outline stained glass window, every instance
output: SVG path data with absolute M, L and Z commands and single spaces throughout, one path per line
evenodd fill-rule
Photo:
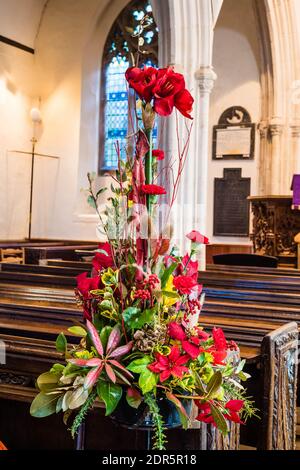
M 140 55 L 140 64 L 157 67 L 158 63 L 158 30 L 152 15 L 152 9 L 148 0 L 132 0 L 121 13 L 114 23 L 108 36 L 104 50 L 102 65 L 102 94 L 100 114 L 101 129 L 100 136 L 100 170 L 114 170 L 117 166 L 116 142 L 118 142 L 121 152 L 121 157 L 125 159 L 126 153 L 129 117 L 128 98 L 128 89 L 124 74 L 127 68 L 132 65 L 132 57 L 137 51 L 137 38 L 131 35 L 136 32 L 140 22 L 147 14 L 149 18 L 147 25 L 141 36 L 144 40 L 143 50 L 147 53 Z M 154 141 L 157 136 L 157 129 L 154 129 Z

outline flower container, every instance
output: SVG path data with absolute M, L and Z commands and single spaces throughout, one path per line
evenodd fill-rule
M 131 429 L 146 431 L 153 429 L 154 425 L 152 417 L 147 404 L 143 403 L 136 409 L 128 405 L 124 394 L 117 408 L 110 417 L 118 425 Z M 157 403 L 164 422 L 164 427 L 167 429 L 172 429 L 181 427 L 181 423 L 179 414 L 174 404 L 164 397 L 157 398 Z M 182 403 L 188 415 L 191 414 L 192 400 L 183 400 Z

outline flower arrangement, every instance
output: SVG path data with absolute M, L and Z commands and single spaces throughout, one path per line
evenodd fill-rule
M 80 338 L 79 343 L 68 348 L 66 336 L 62 332 L 56 340 L 57 350 L 65 355 L 65 363 L 58 363 L 36 380 L 40 392 L 31 404 L 31 414 L 39 418 L 63 411 L 65 422 L 71 414 L 76 413 L 71 428 L 73 437 L 89 411 L 98 400 L 106 409 L 106 415 L 114 414 L 123 403 L 135 410 L 144 405 L 153 418 L 154 433 L 153 448 L 164 449 L 166 444 L 165 427 L 160 408 L 161 400 L 169 402 L 177 410 L 182 426 L 186 429 L 192 419 L 211 424 L 225 434 L 229 431 L 228 422 L 240 423 L 254 412 L 241 383 L 249 377 L 243 370 L 244 362 L 239 359 L 238 348 L 234 342 L 228 342 L 220 328 L 214 328 L 210 334 L 202 329 L 200 313 L 205 299 L 199 282 L 197 254 L 201 246 L 208 243 L 208 239 L 195 230 L 186 235 L 191 244 L 189 252 L 182 257 L 171 243 L 171 234 L 166 235 L 166 228 L 156 235 L 154 228 L 160 198 L 169 193 L 169 209 L 174 202 L 187 154 L 190 127 L 184 147 L 178 154 L 176 175 L 173 179 L 173 186 L 167 189 L 159 184 L 158 161 L 164 160 L 164 150 L 153 148 L 153 130 L 157 116 L 169 116 L 175 110 L 191 121 L 193 98 L 186 88 L 184 77 L 171 67 L 160 69 L 131 67 L 125 72 L 130 89 L 134 90 L 136 106 L 135 115 L 136 128 L 130 138 L 134 140 L 134 155 L 126 150 L 126 159 L 121 158 L 122 151 L 117 142 L 118 166 L 111 189 L 113 194 L 103 213 L 99 209 L 98 198 L 105 188 L 96 192 L 94 178 L 89 174 L 89 202 L 97 211 L 109 241 L 100 244 L 93 260 L 93 270 L 90 278 L 87 272 L 78 276 L 77 299 L 83 310 L 84 323 L 69 328 L 68 332 Z

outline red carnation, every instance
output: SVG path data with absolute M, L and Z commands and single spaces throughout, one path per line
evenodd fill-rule
M 148 364 L 148 369 L 155 373 L 160 374 L 160 381 L 163 382 L 167 380 L 171 375 L 174 377 L 182 378 L 184 372 L 188 372 L 190 370 L 184 366 L 191 358 L 187 355 L 180 356 L 180 350 L 177 346 L 173 346 L 169 355 L 165 356 L 158 353 L 155 354 L 156 361 L 149 365 Z
M 165 158 L 165 154 L 163 150 L 159 149 L 154 149 L 152 152 L 153 157 L 154 157 L 158 160 L 160 161 L 164 159 Z
M 165 188 L 162 187 L 157 185 L 151 184 L 146 184 L 141 186 L 141 190 L 144 194 L 153 195 L 161 195 L 166 194 L 166 192 Z
M 183 258 L 178 268 L 180 274 L 183 274 L 184 271 L 187 276 L 192 277 L 196 280 L 197 280 L 198 276 L 198 269 L 199 265 L 198 261 L 193 261 L 191 260 L 189 255 L 187 253 Z
M 209 239 L 205 236 L 200 234 L 198 231 L 194 230 L 185 236 L 189 239 L 194 243 L 199 244 L 209 244 Z
M 193 277 L 180 275 L 180 276 L 175 277 L 173 280 L 173 284 L 177 291 L 182 295 L 187 294 L 187 295 L 191 294 L 192 290 L 197 284 L 197 282 Z

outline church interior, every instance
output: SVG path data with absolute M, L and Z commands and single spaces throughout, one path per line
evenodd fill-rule
M 98 323 L 90 313 L 96 295 L 103 295 L 103 284 L 84 291 L 78 285 L 95 267 L 94 256 L 102 259 L 98 274 L 112 275 L 107 247 L 107 234 L 99 222 L 103 210 L 109 220 L 106 204 L 123 194 L 123 174 L 130 170 L 121 153 L 138 136 L 136 155 L 127 161 L 145 162 L 146 180 L 143 196 L 150 218 L 155 206 L 173 184 L 164 173 L 167 168 L 181 177 L 170 217 L 171 236 L 159 235 L 160 244 L 153 255 L 152 239 L 146 243 L 149 283 L 134 278 L 138 285 L 126 300 L 134 305 L 123 310 L 122 273 L 130 269 L 123 266 L 118 270 L 121 290 L 115 298 L 130 326 L 139 301 L 147 306 L 148 323 L 137 318 L 132 341 L 128 342 L 121 312 L 122 348 L 132 347 L 132 359 L 149 353 L 154 362 L 145 366 L 156 390 L 164 390 L 180 415 L 187 416 L 177 398 L 203 388 L 198 418 L 190 419 L 185 431 L 181 425 L 166 426 L 167 443 L 155 448 L 179 450 L 300 450 L 300 398 L 298 384 L 298 345 L 300 313 L 300 0 L 0 0 L 0 450 L 148 450 L 154 432 L 151 426 L 120 425 L 108 415 L 108 403 L 102 390 L 73 438 L 64 422 L 69 418 L 66 394 L 51 414 L 34 408 L 39 390 L 45 399 L 56 395 L 44 373 L 51 368 L 52 379 L 65 359 L 80 368 L 95 367 L 87 376 L 98 389 L 110 380 L 118 391 L 142 370 L 120 366 L 117 351 L 100 364 L 104 329 L 113 327 L 113 313 L 103 312 L 103 318 L 111 323 Z M 171 339 L 167 346 L 158 342 L 152 351 L 136 345 L 138 334 L 158 334 L 148 316 L 154 307 L 150 295 L 155 282 L 160 283 L 161 294 L 155 298 L 164 318 L 172 311 L 173 321 L 166 326 Z M 198 307 L 199 330 L 209 332 L 205 340 L 180 324 L 179 293 L 186 305 Z M 161 74 L 168 74 L 184 88 L 169 101 L 156 90 Z M 183 394 L 173 392 L 182 375 L 199 368 L 195 385 L 187 385 Z M 85 357 L 68 352 L 64 340 L 78 348 L 78 329 L 83 332 L 80 344 L 94 344 Z M 216 360 L 218 334 L 221 330 L 226 335 L 228 364 Z M 151 72 L 143 84 L 143 93 L 151 88 L 153 109 L 138 86 L 136 69 L 140 66 Z M 180 347 L 183 361 L 162 378 L 165 362 Z M 238 391 L 245 380 L 245 391 L 234 394 L 226 379 L 235 366 L 231 355 L 238 352 L 237 379 L 230 379 Z M 172 247 L 163 275 L 153 268 L 155 259 L 166 254 L 172 238 Z M 137 202 L 134 190 L 138 177 L 133 165 L 131 192 L 127 194 L 130 209 Z M 202 345 L 187 367 L 187 342 Z M 114 254 L 127 253 L 126 241 L 113 239 Z M 140 394 L 132 385 L 126 396 L 134 408 Z M 191 254 L 179 269 L 177 252 L 187 253 L 192 242 Z M 205 378 L 203 360 L 207 360 L 216 375 Z M 79 406 L 91 397 L 85 380 Z M 141 384 L 141 376 L 137 386 L 148 393 L 139 400 L 151 407 L 148 391 Z M 187 99 L 193 100 L 192 118 L 184 106 Z M 240 420 L 237 413 L 243 405 L 249 416 Z M 197 258 L 198 268 L 187 280 L 187 274 Z M 133 132 L 135 123 L 144 123 L 145 131 Z M 146 128 L 154 112 L 158 123 Z M 151 178 L 148 161 L 157 173 L 156 179 Z M 129 108 L 139 94 L 135 113 Z M 108 299 L 112 291 L 102 278 Z M 173 279 L 173 288 L 166 294 L 168 280 Z M 188 296 L 198 288 L 201 283 L 197 299 Z M 97 327 L 101 342 L 92 338 Z M 231 397 L 223 408 L 224 393 Z M 183 287 L 178 281 L 195 282 Z M 90 191 L 93 184 L 97 189 L 97 195 Z M 119 193 L 112 185 L 119 182 Z M 128 71 L 136 74 L 130 81 Z M 141 66 L 133 60 L 138 56 Z

